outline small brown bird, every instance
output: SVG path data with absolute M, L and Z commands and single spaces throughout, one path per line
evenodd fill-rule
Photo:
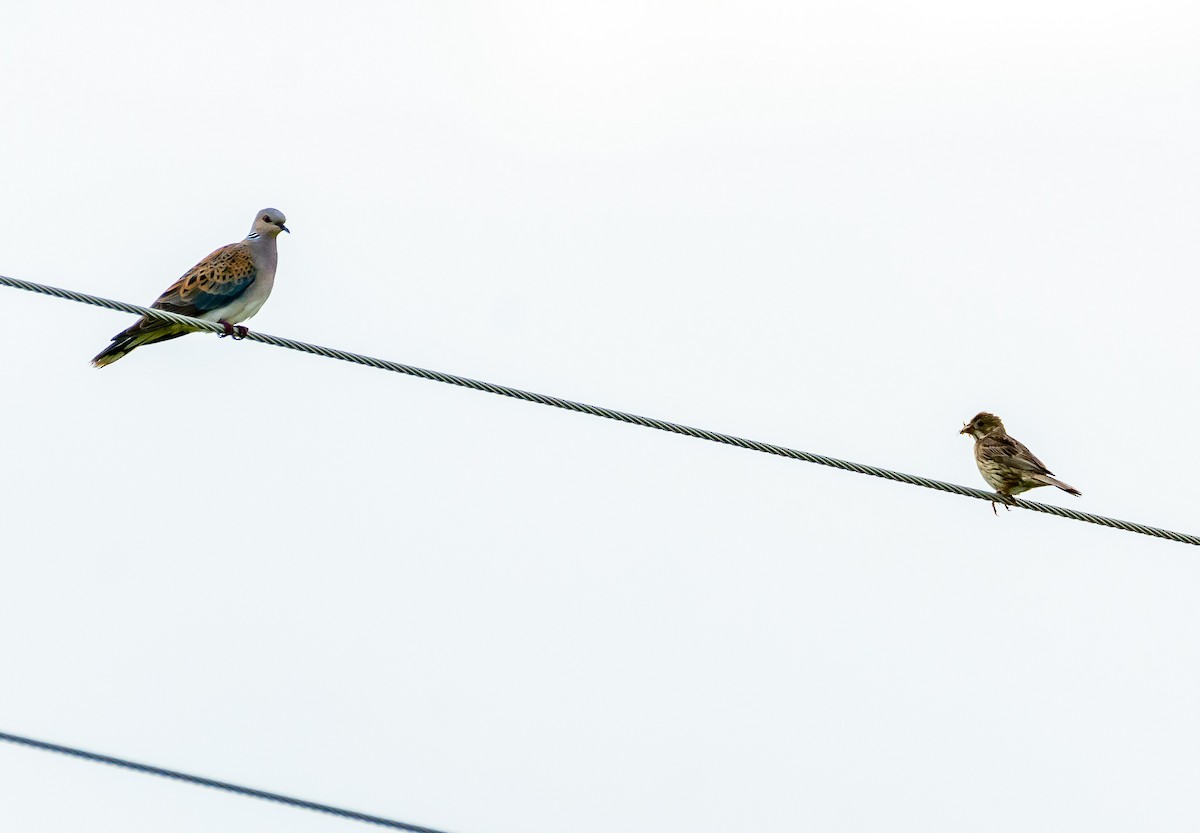
M 975 438 L 974 455 L 979 470 L 984 479 L 1006 502 L 1013 495 L 1046 485 L 1054 486 L 1073 495 L 1080 496 L 1080 492 L 1069 485 L 1054 478 L 1051 472 L 1025 445 L 1008 435 L 1000 418 L 988 412 L 981 412 L 961 429 L 960 434 L 970 434 Z M 991 505 L 995 513 L 995 501 Z

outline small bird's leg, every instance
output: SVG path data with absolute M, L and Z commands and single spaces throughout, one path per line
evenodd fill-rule
M 220 323 L 224 329 L 224 333 L 218 335 L 219 339 L 230 335 L 235 340 L 241 340 L 245 338 L 248 333 L 248 328 L 242 325 L 234 325 L 221 319 Z

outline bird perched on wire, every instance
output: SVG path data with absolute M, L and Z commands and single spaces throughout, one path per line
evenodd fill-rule
M 239 324 L 255 315 L 267 299 L 272 289 L 277 265 L 276 239 L 281 232 L 289 232 L 283 212 L 267 207 L 256 214 L 251 231 L 244 240 L 218 249 L 203 259 L 166 290 L 151 306 L 156 309 L 222 324 L 226 334 L 238 339 L 245 337 L 248 330 Z M 137 323 L 111 338 L 113 343 L 91 360 L 94 366 L 103 367 L 118 360 L 137 347 L 179 337 L 195 330 L 187 326 L 143 316 Z
M 975 437 L 974 455 L 979 470 L 984 479 L 1007 504 L 1013 495 L 1046 485 L 1051 485 L 1076 496 L 1082 495 L 1078 490 L 1052 476 L 1052 472 L 1022 443 L 1008 435 L 1000 418 L 988 412 L 980 412 L 959 432 Z M 994 500 L 991 507 L 996 512 Z

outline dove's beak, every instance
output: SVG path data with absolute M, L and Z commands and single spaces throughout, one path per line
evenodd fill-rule
M 279 224 L 279 228 L 284 232 L 286 232 L 290 234 L 290 230 L 284 225 L 283 224 Z

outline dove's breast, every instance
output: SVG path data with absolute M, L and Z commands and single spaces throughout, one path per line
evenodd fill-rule
M 254 279 L 243 293 L 224 306 L 210 311 L 201 316 L 204 320 L 223 321 L 233 324 L 244 322 L 254 316 L 261 308 L 269 296 L 273 288 L 277 262 L 277 251 L 274 238 L 268 240 L 258 241 L 259 245 L 251 245 L 250 252 L 256 273 Z
M 269 296 L 273 287 L 274 276 L 273 271 L 269 274 L 264 275 L 260 273 L 245 293 L 232 304 L 227 311 L 226 318 L 230 323 L 240 323 L 253 317 L 261 308 Z

